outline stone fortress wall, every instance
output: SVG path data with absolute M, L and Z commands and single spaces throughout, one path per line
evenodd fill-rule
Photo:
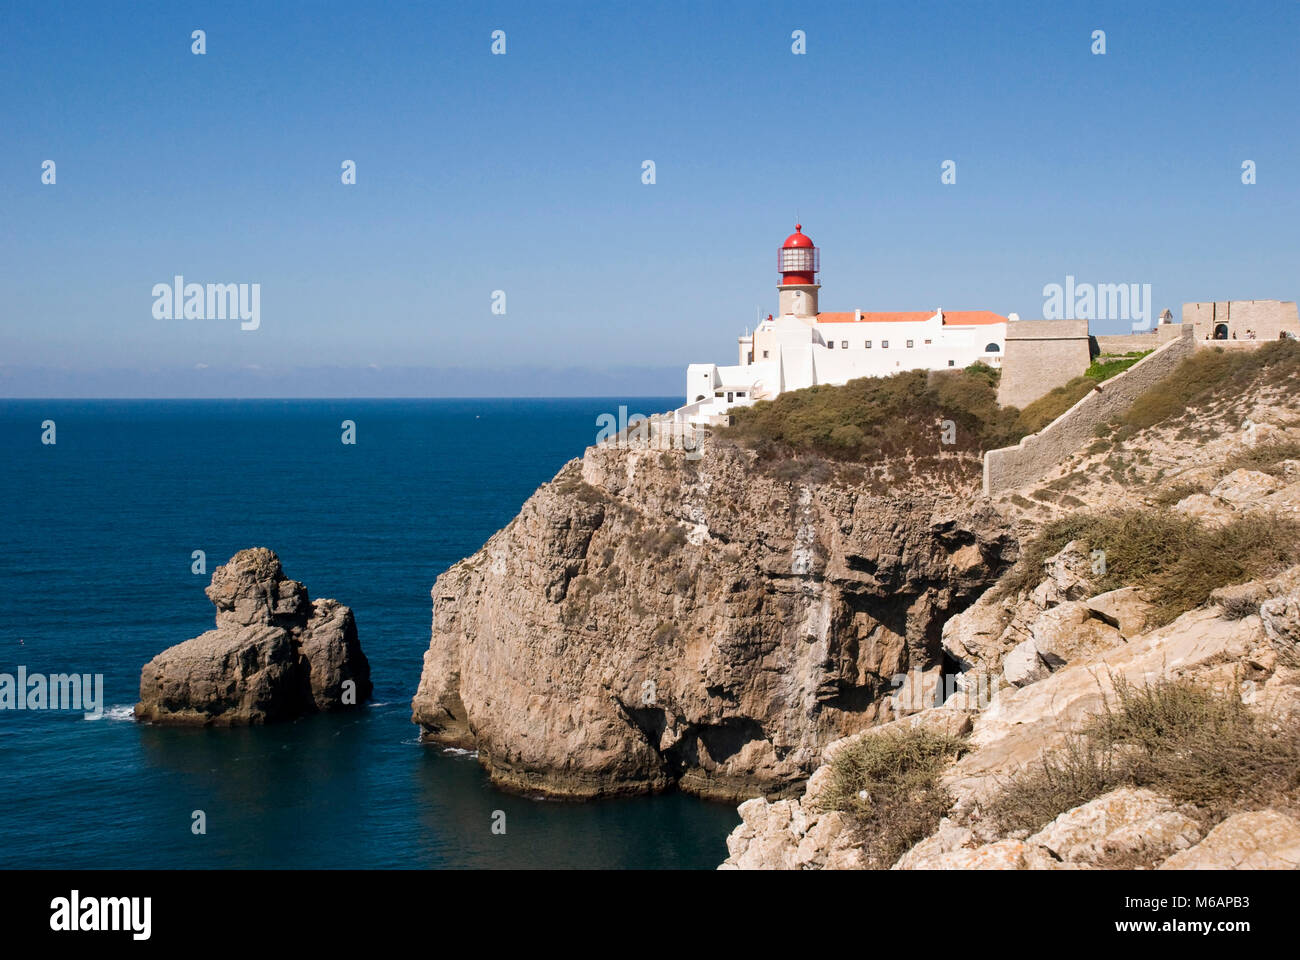
M 999 403 L 1005 406 L 1023 407 L 1053 389 L 1084 373 L 1090 362 L 1090 350 L 1088 324 L 1086 320 L 1018 320 L 1008 323 L 998 396 Z
M 1160 324 L 1150 331 L 1119 335 L 1097 335 L 1092 337 L 1092 341 L 1096 348 L 1095 354 L 1121 355 L 1132 352 L 1150 351 L 1182 335 L 1182 325 L 1178 323 Z
M 1295 301 L 1261 300 L 1187 303 L 1183 305 L 1182 316 L 1183 324 L 1194 326 L 1196 340 L 1215 339 L 1215 328 L 1224 328 L 1226 340 L 1246 340 L 1248 330 L 1254 332 L 1256 340 L 1273 340 L 1287 332 L 1300 337 L 1300 319 Z
M 1101 383 L 1090 393 L 1042 430 L 1023 439 L 1015 446 L 989 451 L 984 456 L 983 490 L 985 495 L 992 495 L 1037 481 L 1071 454 L 1095 438 L 1095 427 L 1126 411 L 1139 395 L 1169 374 L 1186 357 L 1196 350 L 1193 324 L 1170 325 L 1178 334 L 1123 373 Z M 1070 373 L 1066 380 L 1078 373 Z

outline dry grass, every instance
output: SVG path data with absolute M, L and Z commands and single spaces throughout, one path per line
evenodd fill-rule
M 1178 803 L 1193 804 L 1207 827 L 1240 810 L 1258 808 L 1286 797 L 1300 785 L 1300 731 L 1291 726 L 1276 732 L 1248 709 L 1234 689 L 1226 691 L 1213 690 L 1188 680 L 1165 680 L 1139 687 L 1119 679 L 1101 714 L 1059 748 L 1047 754 L 1039 764 L 1006 786 L 985 811 L 1002 832 L 1037 831 L 1062 813 L 1120 786 L 1146 787 Z
M 1272 443 L 1265 443 L 1236 453 L 1225 459 L 1222 472 L 1229 473 L 1237 469 L 1255 470 L 1276 476 L 1282 473 L 1281 463 L 1286 460 L 1300 460 L 1300 443 L 1292 441 L 1281 441 Z
M 1105 514 L 1083 512 L 1070 514 L 1047 525 L 1027 546 L 1011 571 L 995 586 L 993 600 L 1034 586 L 1043 579 L 1043 563 L 1074 539 L 1084 543 L 1088 551 L 1105 550 L 1106 573 L 1093 578 L 1098 593 L 1131 585 L 1141 586 L 1156 607 L 1150 625 L 1159 626 L 1206 602 L 1215 588 L 1273 575 L 1300 561 L 1300 524 L 1291 518 L 1248 513 L 1217 529 L 1205 526 L 1199 520 L 1160 509 L 1134 508 Z
M 676 552 L 687 543 L 687 535 L 682 527 L 674 523 L 669 526 L 649 528 L 631 535 L 628 541 L 634 556 L 648 556 L 664 559 Z
M 1186 482 L 1180 482 L 1175 484 L 1157 489 L 1149 498 L 1156 504 L 1162 506 L 1171 506 L 1191 495 L 1205 492 L 1204 485 Z
M 1231 352 L 1216 348 L 1199 349 L 1185 360 L 1169 375 L 1140 396 L 1122 418 L 1123 425 L 1130 431 L 1144 429 L 1162 421 L 1182 416 L 1191 407 L 1225 396 L 1249 396 L 1264 388 L 1281 386 L 1294 381 L 1300 373 L 1300 343 L 1288 340 L 1269 342 L 1254 350 Z
M 839 751 L 831 763 L 831 780 L 820 804 L 826 809 L 843 811 L 852 821 L 855 841 L 861 844 L 869 867 L 887 870 L 903 853 L 934 831 L 953 800 L 940 783 L 940 773 L 967 748 L 964 740 L 916 728 L 867 736 Z

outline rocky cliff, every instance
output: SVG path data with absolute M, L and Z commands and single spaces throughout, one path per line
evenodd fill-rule
M 891 694 L 933 684 L 943 665 L 943 623 L 970 604 L 1017 556 L 1005 517 L 989 506 L 972 507 L 976 474 L 966 469 L 964 481 L 885 474 L 825 476 L 824 464 L 793 461 L 769 470 L 751 452 L 710 441 L 695 458 L 642 443 L 594 446 L 535 493 L 512 522 L 475 554 L 439 576 L 433 588 L 432 638 L 413 705 L 413 718 L 429 741 L 475 749 L 496 784 L 524 792 L 578 798 L 679 788 L 722 800 L 794 793 L 817 765 L 827 743 L 891 718 Z
M 1042 482 L 982 503 L 1011 519 L 1025 556 L 993 589 L 941 626 L 941 649 L 960 670 L 960 687 L 941 705 L 830 743 L 801 796 L 776 799 L 756 797 L 740 805 L 741 822 L 728 839 L 727 869 L 890 868 L 901 869 L 1300 868 L 1300 458 L 1300 419 L 1296 354 L 1277 350 L 1218 374 L 1223 390 L 1206 390 L 1185 408 L 1170 403 L 1170 383 L 1154 391 L 1129 422 L 1066 460 Z M 881 846 L 862 830 L 875 796 L 843 787 L 893 737 L 897 757 L 920 731 L 958 744 L 948 765 L 920 789 L 931 804 L 924 817 L 896 818 L 908 841 L 886 861 L 871 856 Z M 1041 559 L 1034 555 L 1036 536 L 1055 530 L 1081 531 Z M 1208 354 L 1199 361 L 1212 375 L 1223 361 Z
M 311 600 L 303 584 L 285 577 L 278 556 L 267 548 L 255 548 L 241 551 L 215 570 L 205 593 L 216 607 L 216 628 L 161 652 L 142 668 L 137 719 L 176 725 L 249 725 L 291 718 L 307 713 L 345 709 L 362 704 L 371 695 L 370 667 L 359 643 L 352 610 L 332 599 Z

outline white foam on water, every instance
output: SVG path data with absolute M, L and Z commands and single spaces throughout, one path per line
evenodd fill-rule
M 83 715 L 83 719 L 90 721 L 102 719 L 107 719 L 117 721 L 133 720 L 134 714 L 134 705 L 113 705 L 98 715 L 88 713 Z

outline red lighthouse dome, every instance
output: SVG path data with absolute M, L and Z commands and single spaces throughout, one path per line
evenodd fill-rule
M 802 285 L 816 284 L 815 275 L 819 270 L 819 251 L 810 238 L 802 233 L 801 224 L 796 224 L 795 231 L 787 238 L 778 252 L 778 270 L 782 275 L 781 285 L 803 284 Z

